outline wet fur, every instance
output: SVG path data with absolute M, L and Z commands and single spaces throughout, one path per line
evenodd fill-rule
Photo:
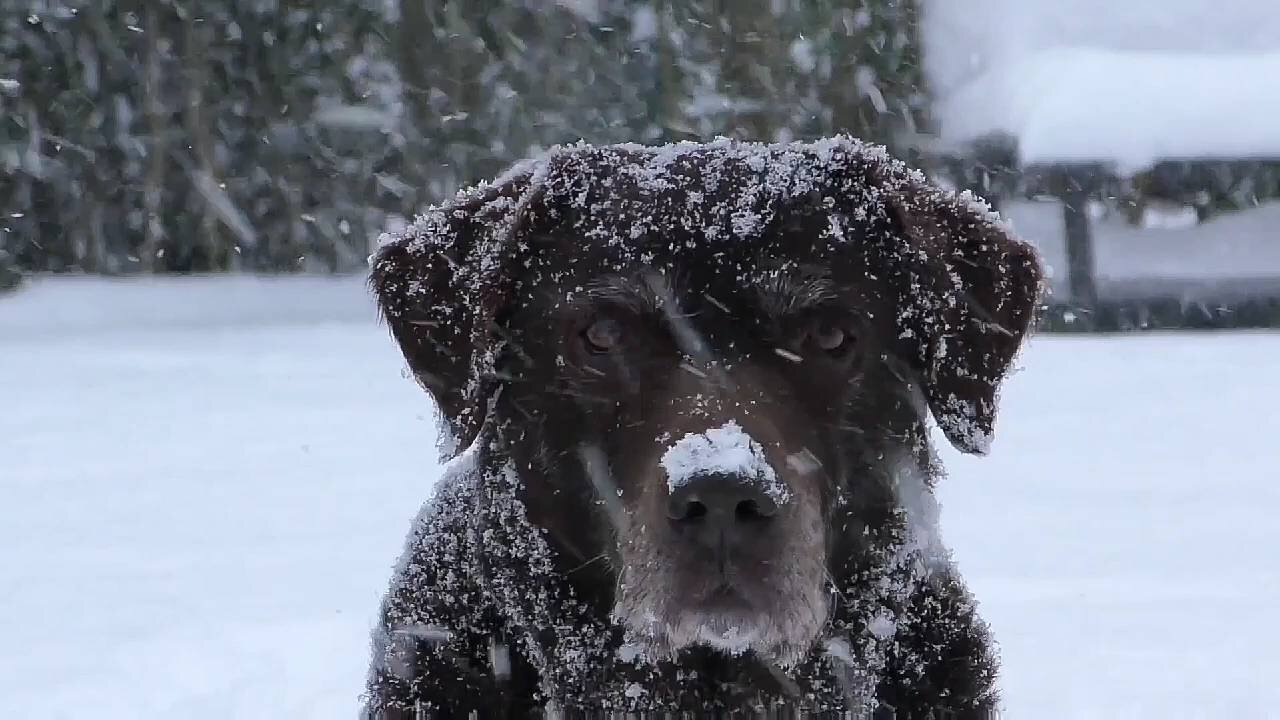
M 840 139 L 826 146 L 696 146 L 659 165 L 669 175 L 655 195 L 614 180 L 652 161 L 646 150 L 579 147 L 554 152 L 433 212 L 378 254 L 372 279 L 384 313 L 414 372 L 439 403 L 452 435 L 470 450 L 415 525 L 375 632 L 367 717 L 530 717 L 553 711 L 746 712 L 781 707 L 810 713 L 895 708 L 899 718 L 922 718 L 942 709 L 959 717 L 985 717 L 995 705 L 995 656 L 988 633 L 937 538 L 931 487 L 938 475 L 925 422 L 929 410 L 961 449 L 981 451 L 994 421 L 995 390 L 1029 324 L 1041 277 L 1033 254 L 967 200 L 941 193 L 873 148 Z M 656 470 L 663 439 L 701 430 L 738 416 L 765 445 L 796 499 L 784 510 L 779 540 L 768 546 L 766 603 L 740 619 L 755 639 L 739 648 L 706 636 L 707 620 L 671 593 L 671 586 L 698 587 L 682 547 L 658 523 L 665 486 Z M 806 381 L 779 347 L 795 317 L 833 303 L 856 314 L 860 345 L 855 364 Z M 602 305 L 619 307 L 654 338 L 600 370 L 585 366 L 564 343 Z M 752 199 L 742 183 L 715 184 L 712 174 L 757 173 L 754 152 L 791 174 L 813 173 L 812 192 Z M 714 238 L 743 228 L 720 213 L 725 202 L 770 219 L 725 246 Z M 698 203 L 683 172 L 726 194 Z M 817 465 L 790 467 L 786 457 L 802 451 Z M 663 221 L 669 225 L 638 236 L 634 228 Z

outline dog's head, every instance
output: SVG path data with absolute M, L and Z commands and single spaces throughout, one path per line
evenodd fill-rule
M 925 416 L 930 412 L 951 442 L 966 452 L 985 452 L 994 424 L 997 390 L 1031 321 L 1041 279 L 1035 256 L 978 201 L 944 192 L 875 148 L 842 138 L 817 143 L 766 146 L 728 142 L 660 148 L 578 146 L 559 148 L 428 213 L 373 260 L 373 284 L 388 322 L 416 376 L 435 398 L 455 435 L 466 445 L 489 425 L 532 485 L 525 490 L 530 513 L 578 563 L 609 558 L 616 570 L 615 616 L 637 633 L 669 651 L 700 644 L 794 660 L 809 648 L 829 615 L 829 578 L 836 568 L 857 567 L 860 544 L 903 501 L 894 491 L 895 463 L 927 463 Z

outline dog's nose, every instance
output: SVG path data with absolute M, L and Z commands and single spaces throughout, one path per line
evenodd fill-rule
M 668 504 L 668 516 L 677 530 L 696 542 L 715 547 L 727 541 L 735 541 L 739 535 L 763 528 L 778 514 L 778 505 L 759 485 L 740 475 L 724 473 L 710 473 L 695 476 L 671 491 Z

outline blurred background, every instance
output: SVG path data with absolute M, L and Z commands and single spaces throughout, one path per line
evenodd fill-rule
M 1280 702 L 1280 581 L 1279 334 L 1280 320 L 1280 8 L 1269 0 L 0 0 L 0 648 L 0 718 L 352 718 L 363 686 L 370 628 L 409 524 L 440 474 L 433 405 L 408 377 L 365 289 L 366 260 L 382 232 L 399 228 L 427 205 L 554 143 L 713 139 L 789 140 L 846 132 L 883 144 L 942 183 L 986 196 L 1042 253 L 1053 273 L 1043 329 L 1031 342 L 1004 387 L 993 454 L 979 460 L 936 443 L 950 475 L 939 484 L 944 536 L 1001 646 L 1004 717 L 1068 720 L 1130 718 L 1276 719 Z
M 13 287 L 29 273 L 359 273 L 378 233 L 401 225 L 427 205 L 555 143 L 707 139 L 720 135 L 762 140 L 810 138 L 842 131 L 883 144 L 944 182 L 978 192 L 1006 211 L 1022 234 L 1041 246 L 1055 274 L 1049 326 L 1076 329 L 1280 324 L 1280 122 L 1280 15 L 1267 0 L 1043 3 L 1014 0 L 465 0 L 85 0 L 0 0 L 0 286 Z

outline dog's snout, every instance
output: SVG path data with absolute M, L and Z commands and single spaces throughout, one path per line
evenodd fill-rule
M 710 545 L 721 543 L 724 537 L 736 537 L 736 530 L 748 531 L 769 522 L 778 513 L 778 505 L 759 485 L 740 475 L 724 473 L 710 473 L 696 476 L 671 492 L 668 504 L 668 517 L 678 529 L 692 540 Z

